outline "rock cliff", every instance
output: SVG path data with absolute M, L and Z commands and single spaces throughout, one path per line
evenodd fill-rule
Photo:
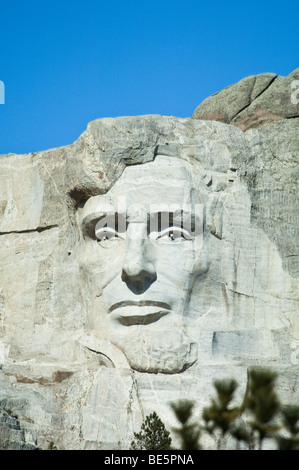
M 248 366 L 266 366 L 279 372 L 278 391 L 285 402 L 299 402 L 299 201 L 298 197 L 299 157 L 299 107 L 292 84 L 299 79 L 299 68 L 285 78 L 268 73 L 246 78 L 200 103 L 191 118 L 155 115 L 98 119 L 88 124 L 86 131 L 73 143 L 65 147 L 24 155 L 0 155 L 0 407 L 1 411 L 0 448 L 47 448 L 53 443 L 59 449 L 126 449 L 145 416 L 155 410 L 169 428 L 176 424 L 168 403 L 182 397 L 196 399 L 198 411 L 209 402 L 215 378 L 235 377 L 240 384 L 240 395 L 244 390 Z M 131 237 L 129 227 L 144 227 L 142 211 L 149 199 L 154 203 L 167 205 L 183 203 L 183 208 L 202 207 L 200 243 L 182 225 L 178 226 L 171 210 L 172 224 L 152 230 L 152 236 Z M 118 225 L 111 228 L 108 222 L 99 228 L 98 221 L 108 217 L 117 197 L 121 206 L 124 196 L 132 202 L 125 225 L 126 238 L 120 230 L 121 209 L 115 208 L 113 216 Z M 177 285 L 180 299 L 172 300 Z M 138 202 L 138 212 L 130 210 Z M 12 410 L 13 418 L 4 410 Z M 133 254 L 128 257 L 129 244 Z

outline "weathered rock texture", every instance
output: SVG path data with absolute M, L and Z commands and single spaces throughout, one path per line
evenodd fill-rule
M 226 88 L 203 101 L 195 110 L 192 117 L 196 119 L 213 120 L 234 125 L 243 130 L 262 127 L 263 124 L 283 119 L 287 119 L 299 117 L 299 103 L 295 95 L 295 87 L 298 87 L 298 83 L 293 83 L 298 81 L 299 77 L 299 69 L 297 69 L 286 77 L 278 76 L 272 73 L 265 73 L 244 78 L 237 83 Z M 292 100 L 292 92 L 295 98 Z
M 22 428 L 20 427 L 20 423 L 17 416 L 11 415 L 11 413 L 4 410 L 0 410 L 0 436 L 1 450 L 38 450 L 34 443 L 29 443 L 30 436 L 26 436 L 26 434 Z
M 211 105 L 211 114 L 206 114 L 202 103 L 192 118 L 184 119 L 166 116 L 148 116 L 99 119 L 90 123 L 84 133 L 71 145 L 34 154 L 0 156 L 0 408 L 12 410 L 24 434 L 12 437 L 9 417 L 3 412 L 0 433 L 2 448 L 27 445 L 47 450 L 51 442 L 60 449 L 126 449 L 145 416 L 155 410 L 169 428 L 176 424 L 168 403 L 184 396 L 197 401 L 198 411 L 209 402 L 215 378 L 235 377 L 240 384 L 239 393 L 243 394 L 248 368 L 255 365 L 269 367 L 279 372 L 278 392 L 284 402 L 299 402 L 299 265 L 298 164 L 299 132 L 298 106 L 288 102 L 284 108 L 282 97 L 290 93 L 289 85 L 298 75 L 298 70 L 285 79 L 269 74 L 249 78 L 211 98 L 215 100 L 223 93 L 223 101 Z M 120 348 L 106 332 L 107 316 L 100 293 L 94 292 L 88 271 L 89 259 L 96 279 L 104 278 L 110 270 L 96 271 L 97 254 L 91 259 L 81 257 L 86 241 L 82 234 L 81 215 L 90 199 L 112 194 L 116 182 L 143 177 L 139 169 L 160 160 L 159 155 L 169 164 L 168 174 L 177 176 L 177 162 L 185 162 L 193 168 L 205 211 L 205 232 L 207 236 L 203 251 L 210 258 L 204 275 L 192 290 L 190 308 L 184 315 L 193 321 L 193 339 L 197 344 L 196 359 L 180 372 L 167 371 L 167 361 L 162 361 L 161 372 L 151 373 L 149 348 L 144 352 L 143 371 L 138 370 L 128 352 L 128 343 Z M 164 333 L 156 338 L 162 354 L 171 355 L 173 327 L 170 314 L 154 322 Z M 154 323 L 139 326 L 140 344 L 147 341 Z M 170 281 L 180 265 L 168 269 Z M 119 259 L 107 252 L 99 258 Z M 279 109 L 272 106 L 277 96 L 281 104 Z M 87 243 L 96 248 L 96 240 Z M 183 284 L 182 296 L 188 287 Z M 140 189 L 140 201 L 145 196 Z

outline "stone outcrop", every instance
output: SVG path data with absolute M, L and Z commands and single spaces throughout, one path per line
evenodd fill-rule
M 272 73 L 265 73 L 244 78 L 237 83 L 226 88 L 204 100 L 195 110 L 192 117 L 196 119 L 213 120 L 234 125 L 243 130 L 254 128 L 258 128 L 269 122 L 274 122 L 283 119 L 287 119 L 299 117 L 299 105 L 295 89 L 298 85 L 299 75 L 299 69 L 297 69 L 286 77 L 278 76 Z M 292 100 L 292 93 L 295 98 Z
M 86 131 L 70 146 L 26 155 L 1 155 L 0 161 L 0 407 L 3 411 L 1 448 L 29 446 L 46 450 L 52 442 L 59 449 L 126 449 L 145 416 L 155 410 L 169 429 L 176 424 L 169 403 L 183 397 L 196 400 L 198 413 L 209 402 L 215 378 L 235 377 L 243 394 L 249 366 L 266 366 L 279 372 L 278 391 L 284 402 L 299 402 L 299 307 L 298 164 L 299 132 L 298 105 L 289 102 L 284 109 L 282 96 L 290 92 L 290 83 L 298 77 L 298 70 L 285 79 L 269 74 L 248 78 L 210 98 L 199 106 L 191 119 L 155 115 L 98 119 L 88 124 Z M 172 215 L 171 224 L 148 230 L 145 216 L 148 202 L 168 208 L 175 203 L 193 221 L 198 217 L 202 224 L 195 234 Z M 275 87 L 282 107 L 271 108 L 274 101 Z M 127 214 L 125 225 L 121 227 L 122 212 Z M 4 410 L 13 410 L 14 419 Z M 111 214 L 116 225 L 110 223 Z
M 26 442 L 27 438 L 24 431 L 21 427 L 17 416 L 12 415 L 12 413 L 4 410 L 0 410 L 0 450 L 39 450 L 34 444 Z

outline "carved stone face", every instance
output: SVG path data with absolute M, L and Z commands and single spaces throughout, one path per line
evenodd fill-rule
M 86 203 L 81 215 L 82 227 L 84 238 L 80 257 L 81 273 L 88 288 L 86 289 L 89 327 L 95 335 L 108 339 L 124 352 L 132 368 L 140 371 L 173 373 L 184 370 L 197 360 L 197 340 L 191 338 L 195 320 L 188 312 L 193 283 L 209 269 L 207 259 L 202 255 L 203 233 L 203 208 L 193 181 L 191 165 L 179 159 L 158 155 L 155 161 L 126 168 L 122 176 L 106 195 L 92 197 Z

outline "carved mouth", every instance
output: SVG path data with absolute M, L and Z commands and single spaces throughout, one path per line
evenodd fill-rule
M 114 312 L 114 317 L 120 323 L 125 326 L 138 325 L 147 325 L 157 321 L 161 318 L 171 312 L 171 307 L 167 304 L 162 302 L 152 301 L 123 301 L 112 305 L 109 309 L 108 313 Z

